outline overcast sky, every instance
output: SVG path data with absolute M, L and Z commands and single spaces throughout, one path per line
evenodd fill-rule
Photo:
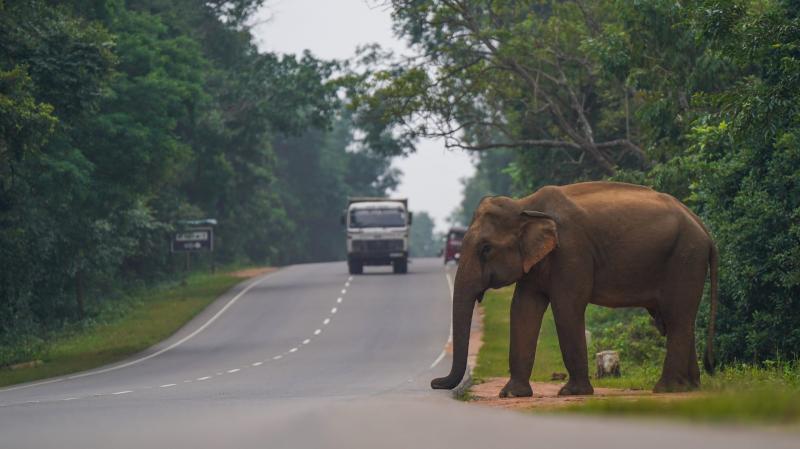
M 268 0 L 265 9 L 258 16 L 263 21 L 252 30 L 262 50 L 283 53 L 300 53 L 307 48 L 318 57 L 326 59 L 347 59 L 353 56 L 357 46 L 374 42 L 400 53 L 408 53 L 404 43 L 393 36 L 389 9 L 374 6 L 376 2 L 363 0 Z M 445 219 L 461 201 L 461 184 L 459 180 L 472 174 L 474 170 L 468 154 L 458 150 L 445 150 L 441 141 L 427 140 L 419 143 L 417 153 L 405 159 L 397 159 L 394 164 L 404 172 L 402 183 L 394 195 L 408 197 L 411 209 L 417 211 L 427 211 L 435 218 L 438 231 L 446 227 Z

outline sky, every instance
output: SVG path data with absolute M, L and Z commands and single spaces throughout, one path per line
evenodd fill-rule
M 410 53 L 404 43 L 393 35 L 390 11 L 373 0 L 267 0 L 265 7 L 257 15 L 257 24 L 252 31 L 261 50 L 280 53 L 299 53 L 308 48 L 315 56 L 325 59 L 348 59 L 355 55 L 356 46 L 375 42 L 398 53 Z M 445 220 L 460 203 L 462 186 L 460 180 L 471 175 L 474 170 L 469 154 L 460 150 L 446 150 L 441 140 L 421 140 L 417 146 L 418 151 L 409 157 L 395 160 L 394 165 L 404 172 L 400 186 L 392 196 L 409 198 L 409 208 L 414 211 L 427 211 L 434 219 L 439 231 L 446 231 L 447 224 Z

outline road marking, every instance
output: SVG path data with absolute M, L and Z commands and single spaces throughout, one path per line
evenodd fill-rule
M 259 366 L 263 364 L 263 362 L 257 362 L 250 364 L 255 367 Z
M 130 390 L 123 390 L 125 391 L 121 391 L 112 393 L 112 395 L 118 395 L 127 394 L 133 392 Z
M 345 286 L 346 288 L 350 286 L 350 282 L 349 281 L 345 283 Z
M 295 352 L 299 350 L 297 349 L 299 348 L 295 347 L 291 349 L 290 348 L 289 353 L 293 353 Z
M 341 292 L 342 295 L 346 294 L 347 289 L 346 291 L 346 289 L 342 289 Z
M 160 386 L 159 388 L 169 388 L 177 385 L 173 383 L 170 384 L 165 384 Z
M 446 350 L 443 349 L 436 359 L 434 361 L 430 366 L 430 369 L 432 369 L 437 366 L 446 355 Z
M 335 314 L 336 313 L 338 309 L 335 307 L 334 306 L 331 310 L 331 314 Z
M 317 329 L 314 331 L 314 335 L 319 335 L 321 333 L 321 329 Z
M 231 369 L 226 372 L 228 373 L 235 373 L 240 371 L 240 369 L 238 368 L 234 369 Z
M 62 401 L 67 401 L 76 400 L 79 398 L 75 397 L 67 397 L 69 398 L 64 398 L 60 400 Z
M 254 281 L 231 299 L 207 321 L 193 332 L 176 342 L 158 351 L 143 357 L 121 364 L 102 369 L 40 382 L 0 390 L 0 393 L 39 386 L 74 379 L 105 373 L 132 366 L 153 358 L 165 353 L 179 346 L 200 333 L 213 323 L 232 306 L 244 295 L 259 284 L 266 279 L 267 275 Z
M 330 318 L 326 318 L 323 322 L 323 325 L 326 325 L 330 323 Z
M 348 282 L 352 281 L 353 280 L 353 276 L 349 276 L 348 278 Z
M 282 358 L 284 356 L 280 355 L 276 355 L 278 356 L 274 356 L 273 359 L 274 360 L 278 360 Z
M 182 382 L 186 383 L 190 383 L 193 381 L 191 380 L 185 380 Z
M 454 287 L 452 278 L 446 268 L 445 275 L 450 295 L 451 304 L 453 299 Z M 430 366 L 430 370 L 434 368 L 443 360 L 446 355 L 446 344 L 440 353 Z M 450 329 L 447 344 L 452 343 L 452 314 L 451 316 Z
M 304 345 L 308 345 L 306 344 L 310 343 L 311 340 L 309 339 L 305 339 L 302 343 Z
M 339 297 L 338 299 L 337 297 L 337 303 L 342 303 L 343 298 Z

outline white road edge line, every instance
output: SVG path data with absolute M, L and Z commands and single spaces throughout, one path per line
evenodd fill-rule
M 446 268 L 445 275 L 447 283 L 449 289 L 451 304 L 453 299 L 454 287 L 452 278 Z M 446 355 L 446 344 L 445 346 L 437 357 L 430 366 L 430 370 L 434 368 L 443 360 Z M 451 319 L 449 336 L 447 342 L 448 344 L 452 342 L 452 314 Z
M 207 321 L 193 332 L 171 345 L 156 352 L 120 365 L 113 366 L 95 371 L 91 371 L 83 373 L 36 383 L 19 386 L 0 390 L 0 394 L 10 391 L 29 388 L 52 383 L 106 373 L 131 366 L 158 356 L 179 346 L 200 333 L 215 321 L 244 295 L 267 278 L 266 276 L 256 280 L 247 286 L 240 292 L 230 300 L 216 313 Z

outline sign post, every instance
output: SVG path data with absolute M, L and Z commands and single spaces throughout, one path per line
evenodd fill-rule
M 181 252 L 185 253 L 185 270 L 188 271 L 190 267 L 191 252 L 210 252 L 212 273 L 215 272 L 214 247 L 214 227 L 218 222 L 214 219 L 205 219 L 203 220 L 185 220 L 179 222 L 180 228 L 173 236 L 171 242 L 171 252 L 176 253 Z

